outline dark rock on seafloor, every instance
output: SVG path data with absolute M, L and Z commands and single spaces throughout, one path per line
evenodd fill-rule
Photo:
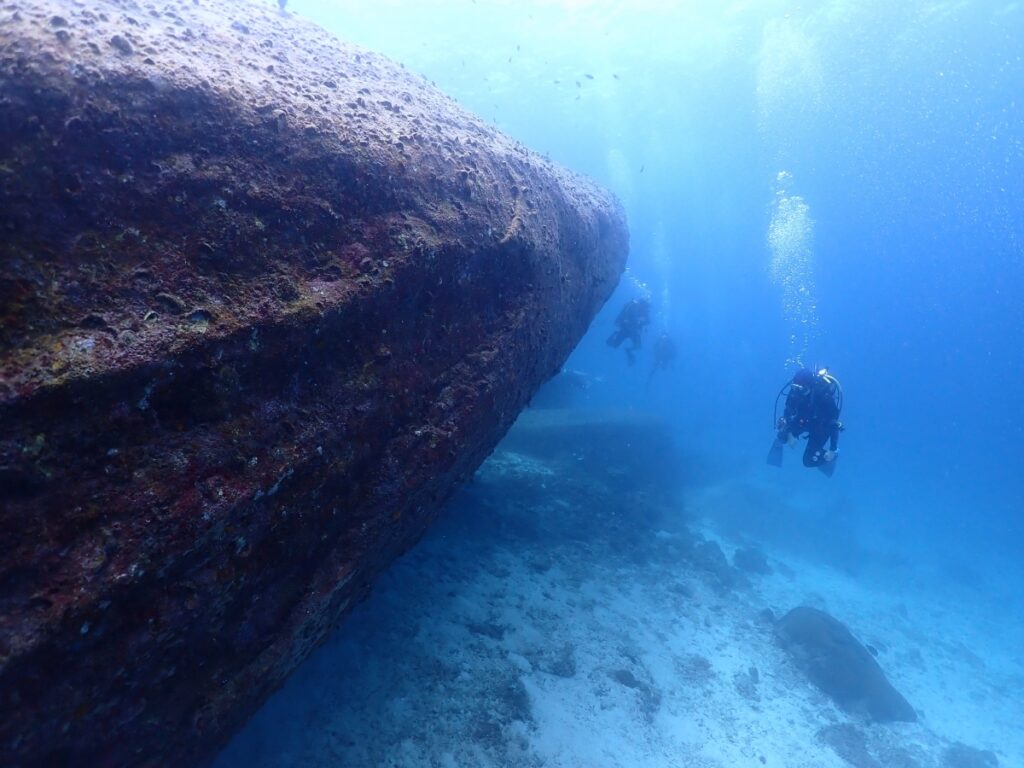
M 766 574 L 771 574 L 773 571 L 762 551 L 756 547 L 746 547 L 738 549 L 734 554 L 733 559 L 734 566 L 738 569 L 747 573 Z
M 775 626 L 780 643 L 810 680 L 841 707 L 849 711 L 863 713 L 878 722 L 902 721 L 913 722 L 917 719 L 916 713 L 903 696 L 891 685 L 875 659 L 842 623 L 823 611 L 808 607 L 796 607 L 779 620 Z
M 540 384 L 557 370 L 613 288 L 624 265 L 628 238 L 621 209 L 609 194 L 524 149 L 465 112 L 421 78 L 262 3 L 167 0 L 154 7 L 111 0 L 25 0 L 0 6 L 0 564 L 0 765 L 200 765 L 322 639 L 394 557 L 416 541 L 451 490 L 478 467 Z
M 577 666 L 574 645 L 567 643 L 560 646 L 545 646 L 527 654 L 527 657 L 531 664 L 533 669 L 544 673 L 564 678 L 573 678 L 577 672 Z
M 904 748 L 895 746 L 883 737 L 879 738 L 882 732 L 876 729 L 870 734 L 850 723 L 835 723 L 819 730 L 816 735 L 819 741 L 828 746 L 848 765 L 854 768 L 923 768 L 916 758 Z
M 866 734 L 860 729 L 849 723 L 838 723 L 820 729 L 817 734 L 818 739 L 832 748 L 835 753 L 848 764 L 856 768 L 884 768 L 868 750 Z
M 713 578 L 716 588 L 722 591 L 727 591 L 739 584 L 742 576 L 737 570 L 730 566 L 720 546 L 717 542 L 709 540 L 701 540 L 692 549 L 690 555 L 691 562 L 699 569 Z
M 998 768 L 999 764 L 997 756 L 991 750 L 980 750 L 957 741 L 945 750 L 942 761 L 942 768 Z

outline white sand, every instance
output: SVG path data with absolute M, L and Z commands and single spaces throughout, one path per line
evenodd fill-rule
M 637 509 L 658 504 L 639 492 L 614 497 L 584 483 L 566 488 L 550 468 L 523 456 L 499 452 L 431 534 L 395 566 L 340 631 L 302 667 L 221 757 L 217 766 L 397 766 L 401 767 L 576 766 L 847 768 L 849 764 L 817 736 L 822 727 L 852 722 L 864 735 L 870 754 L 885 768 L 940 768 L 942 753 L 953 740 L 997 752 L 1001 766 L 1024 766 L 1024 731 L 1021 727 L 1024 670 L 1018 650 L 1024 630 L 995 622 L 995 607 L 976 594 L 937 593 L 883 578 L 875 568 L 867 580 L 763 545 L 774 573 L 750 576 L 746 585 L 727 589 L 684 557 L 690 538 L 681 514 L 670 508 L 638 520 Z M 919 723 L 871 724 L 840 711 L 802 676 L 775 643 L 765 607 L 779 614 L 801 603 L 826 609 L 879 651 L 878 663 L 921 715 Z M 707 488 L 688 503 L 706 516 L 688 523 L 719 543 L 730 560 L 737 544 L 715 532 L 716 504 L 728 503 L 730 494 Z M 516 494 L 542 483 L 547 486 L 540 495 Z

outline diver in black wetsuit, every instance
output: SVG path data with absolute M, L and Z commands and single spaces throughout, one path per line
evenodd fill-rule
M 807 444 L 803 457 L 803 464 L 808 467 L 816 467 L 831 476 L 838 453 L 838 436 L 843 427 L 839 419 L 841 404 L 841 389 L 837 380 L 824 369 L 817 372 L 805 368 L 797 371 L 789 385 L 783 416 L 778 419 L 776 440 L 769 454 L 768 463 L 780 466 L 782 458 L 782 446 L 795 447 L 799 437 L 807 434 Z
M 642 347 L 642 331 L 650 322 L 650 300 L 645 297 L 631 299 L 621 310 L 615 321 L 616 329 L 607 340 L 608 345 L 617 348 L 626 340 L 630 341 L 632 345 L 625 348 L 629 364 L 632 365 L 635 359 L 635 353 Z

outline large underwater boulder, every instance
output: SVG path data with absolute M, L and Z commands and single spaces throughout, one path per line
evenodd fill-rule
M 811 607 L 801 606 L 791 610 L 776 623 L 775 629 L 780 643 L 810 680 L 845 710 L 866 716 L 877 722 L 914 722 L 917 718 L 915 711 L 903 696 L 893 687 L 872 655 L 853 635 L 844 624 L 825 612 Z
M 485 458 L 541 383 L 558 369 L 618 280 L 628 251 L 624 216 L 611 195 L 523 148 L 464 111 L 419 76 L 264 4 L 218 0 L 20 0 L 0 5 L 0 605 L 0 765 L 193 766 L 204 762 L 368 590 L 378 573 L 420 536 L 450 492 Z

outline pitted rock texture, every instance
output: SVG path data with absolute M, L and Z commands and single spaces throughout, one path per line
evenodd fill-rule
M 264 2 L 0 0 L 0 559 L 0 765 L 200 765 L 368 590 L 378 572 L 419 537 L 449 492 L 486 457 L 540 383 L 557 371 L 619 278 L 628 249 L 624 216 L 612 196 L 495 132 L 422 79 L 379 56 L 346 44 Z

